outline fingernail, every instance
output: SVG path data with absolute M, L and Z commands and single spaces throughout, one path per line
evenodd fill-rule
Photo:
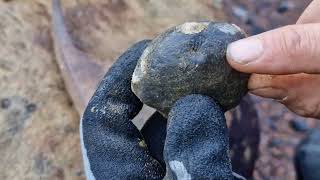
M 258 59 L 263 53 L 263 46 L 261 40 L 254 38 L 248 38 L 250 39 L 246 39 L 240 40 L 230 44 L 228 47 L 227 52 L 228 59 L 230 59 L 238 63 L 243 64 L 247 64 Z

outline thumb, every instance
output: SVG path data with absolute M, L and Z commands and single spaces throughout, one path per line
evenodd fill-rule
M 270 31 L 232 43 L 228 46 L 227 57 L 229 64 L 234 68 L 240 71 L 249 73 L 281 75 L 282 74 L 309 73 L 320 73 L 320 24 L 305 24 L 303 25 L 292 25 Z

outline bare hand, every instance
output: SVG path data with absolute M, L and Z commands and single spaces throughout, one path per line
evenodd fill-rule
M 249 90 L 254 94 L 264 97 L 275 99 L 287 106 L 291 110 L 296 113 L 303 116 L 308 117 L 320 118 L 320 0 L 314 0 L 305 11 L 299 19 L 296 25 L 292 25 L 280 28 L 238 41 L 229 45 L 227 55 L 228 60 L 231 66 L 240 71 L 249 73 L 253 73 L 250 79 L 248 86 Z

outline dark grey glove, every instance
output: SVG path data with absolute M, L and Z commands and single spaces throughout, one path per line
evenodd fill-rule
M 228 137 L 224 113 L 219 105 L 212 99 L 208 97 L 200 95 L 191 95 L 179 100 L 172 109 L 169 115 L 167 130 L 166 129 L 166 119 L 162 117 L 159 113 L 155 113 L 148 121 L 140 132 L 131 121 L 140 110 L 142 105 L 138 98 L 132 93 L 130 87 L 132 74 L 138 60 L 149 41 L 143 41 L 136 44 L 123 54 L 104 77 L 88 105 L 82 118 L 80 127 L 82 150 L 87 178 L 92 179 L 162 179 L 165 177 L 171 179 L 233 179 L 230 161 L 228 154 Z
M 169 115 L 169 120 L 167 132 L 167 138 L 165 144 L 165 150 L 164 154 L 167 166 L 167 174 L 170 179 L 233 179 L 230 159 L 228 153 L 229 147 L 226 122 L 222 108 L 212 99 L 208 97 L 200 95 L 191 95 L 179 100 L 172 109 Z
M 140 57 L 142 52 L 146 47 L 148 41 L 143 41 L 136 44 L 121 56 L 118 60 L 104 77 L 88 105 L 84 113 L 81 124 L 82 147 L 86 170 L 88 179 L 160 179 L 164 176 L 165 172 L 161 164 L 150 155 L 141 134 L 131 121 L 140 110 L 142 105 L 138 98 L 132 93 L 130 88 L 131 76 L 136 65 L 136 61 Z

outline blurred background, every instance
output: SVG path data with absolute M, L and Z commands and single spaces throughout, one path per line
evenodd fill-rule
M 0 0 L 0 180 L 17 179 L 84 179 L 78 127 L 80 118 L 66 89 L 57 62 L 53 46 L 51 19 L 52 8 L 50 0 Z M 214 20 L 231 22 L 241 27 L 250 35 L 256 34 L 282 26 L 295 23 L 299 16 L 312 0 L 160 0 L 61 0 L 67 26 L 76 47 L 98 61 L 97 63 L 111 65 L 117 57 L 135 42 L 145 39 L 151 39 L 168 28 L 187 21 Z M 293 163 L 294 150 L 296 146 L 305 135 L 319 124 L 316 120 L 302 118 L 294 115 L 281 105 L 273 101 L 251 96 L 245 102 L 247 107 L 254 108 L 258 123 L 259 135 L 253 135 L 260 141 L 253 173 L 253 179 L 295 179 L 296 175 Z M 235 119 L 252 118 L 248 112 L 246 116 L 241 116 L 240 112 L 247 111 L 243 107 L 232 111 L 227 116 L 229 120 Z M 231 134 L 231 141 L 237 141 L 237 127 L 233 127 Z

